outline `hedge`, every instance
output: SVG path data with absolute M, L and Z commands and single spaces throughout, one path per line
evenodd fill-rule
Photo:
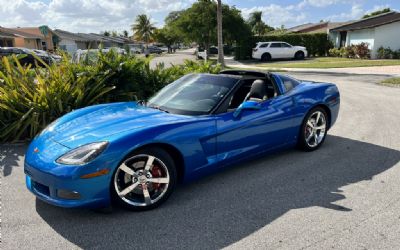
M 256 45 L 257 42 L 280 41 L 286 42 L 292 45 L 297 46 L 302 46 L 306 47 L 310 56 L 324 56 L 328 54 L 329 49 L 333 47 L 332 42 L 328 38 L 327 33 L 295 33 L 297 34 L 290 33 L 292 34 L 272 35 L 268 35 L 260 37 L 259 36 L 255 36 L 239 41 L 235 50 L 235 60 L 251 59 L 252 50 Z

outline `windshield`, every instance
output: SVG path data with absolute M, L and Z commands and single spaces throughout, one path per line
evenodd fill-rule
M 196 115 L 208 114 L 222 99 L 233 87 L 238 80 L 234 78 L 219 75 L 199 74 L 193 74 L 185 76 L 166 86 L 148 101 L 147 105 L 150 107 L 177 114 Z

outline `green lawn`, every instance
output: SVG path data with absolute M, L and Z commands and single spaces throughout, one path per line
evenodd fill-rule
M 390 78 L 382 81 L 381 83 L 382 85 L 393 86 L 400 87 L 400 77 L 396 77 L 394 78 Z
M 323 57 L 317 58 L 307 59 L 303 61 L 297 61 L 277 62 L 257 64 L 253 65 L 257 67 L 274 68 L 322 68 L 320 69 L 327 68 L 337 68 L 358 67 L 379 66 L 383 66 L 400 65 L 400 60 L 372 60 L 356 59 L 340 58 Z

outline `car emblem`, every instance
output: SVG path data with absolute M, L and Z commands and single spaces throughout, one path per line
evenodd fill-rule
M 33 151 L 34 153 L 38 153 L 40 150 L 36 147 Z

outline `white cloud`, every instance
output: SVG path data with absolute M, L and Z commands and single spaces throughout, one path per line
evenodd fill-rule
M 338 21 L 345 21 L 358 19 L 362 17 L 365 13 L 365 11 L 360 4 L 353 4 L 349 12 L 344 12 L 340 14 L 334 15 L 327 17 L 327 20 Z
M 281 25 L 285 25 L 285 27 L 290 27 L 302 23 L 306 20 L 307 16 L 304 12 L 300 11 L 293 5 L 284 6 L 273 4 L 268 5 L 250 8 L 245 8 L 241 9 L 244 18 L 248 18 L 249 14 L 255 11 L 262 11 L 263 15 L 263 21 L 269 25 L 275 27 L 280 27 Z
M 102 30 L 116 30 L 121 31 L 130 27 L 133 22 L 136 15 L 145 13 L 151 16 L 160 13 L 167 13 L 171 11 L 178 10 L 188 7 L 194 0 L 187 0 L 183 1 L 175 0 L 159 0 L 155 1 L 143 0 L 51 0 L 47 2 L 41 1 L 16 0 L 12 1 L 6 0 L 0 0 L 0 17 L 0 26 L 10 27 L 35 26 L 46 24 L 53 28 L 59 28 L 71 31 L 82 32 L 98 32 Z
M 298 5 L 302 6 L 311 5 L 309 6 L 320 7 L 325 7 L 331 5 L 336 4 L 342 0 L 304 0 Z

